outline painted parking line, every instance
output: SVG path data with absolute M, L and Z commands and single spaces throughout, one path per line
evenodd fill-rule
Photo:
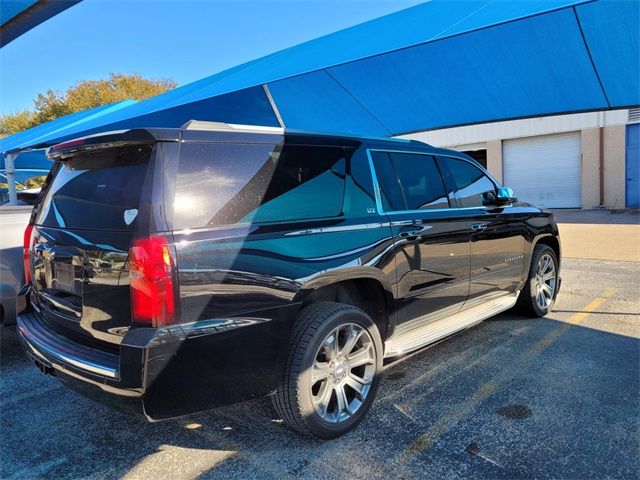
M 481 385 L 469 399 L 447 416 L 443 418 L 413 441 L 411 445 L 399 456 L 396 463 L 403 464 L 408 463 L 413 457 L 426 451 L 433 445 L 435 441 L 448 431 L 460 421 L 473 413 L 480 404 L 490 396 L 502 385 L 517 375 L 519 371 L 557 341 L 557 339 L 573 327 L 582 323 L 590 313 L 597 310 L 605 301 L 616 293 L 616 289 L 608 289 L 599 297 L 590 302 L 578 312 L 573 315 L 559 327 L 550 332 L 540 340 L 534 344 L 514 361 L 510 364 L 510 368 L 504 370 L 487 382 Z

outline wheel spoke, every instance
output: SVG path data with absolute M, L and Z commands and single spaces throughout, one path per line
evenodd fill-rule
M 537 293 L 536 297 L 536 301 L 539 307 L 544 308 L 545 306 L 545 302 L 544 295 L 540 289 Z
M 365 344 L 362 348 L 358 350 L 352 355 L 347 358 L 347 362 L 350 368 L 350 369 L 355 368 L 362 365 L 373 363 L 373 360 L 371 350 L 371 344 Z
M 348 402 L 345 390 L 343 385 L 338 385 L 335 389 L 336 393 L 338 410 L 338 419 L 342 412 L 346 410 L 350 414 L 352 413 L 348 409 Z
M 363 399 L 363 388 L 369 383 L 365 380 L 357 377 L 349 373 L 345 380 L 346 385 L 349 385 L 358 395 L 361 400 Z
M 325 379 L 330 376 L 331 370 L 328 362 L 318 362 L 316 361 L 312 369 L 311 378 L 311 384 L 313 385 L 319 381 Z
M 544 294 L 546 294 L 548 298 L 551 298 L 553 293 L 553 291 L 550 286 L 545 283 L 542 283 L 541 287 Z
M 318 395 L 314 398 L 314 402 L 318 407 L 323 417 L 326 417 L 328 409 L 331 399 L 333 391 L 333 386 L 328 382 L 324 382 Z
M 544 274 L 542 278 L 543 278 L 543 280 L 547 281 L 555 278 L 555 272 L 556 271 L 552 270 L 549 272 Z
M 336 329 L 326 338 L 323 344 L 323 348 L 325 349 L 328 359 L 333 360 L 337 358 L 338 347 L 337 342 L 338 344 L 338 337 L 339 329 Z
M 344 346 L 339 353 L 343 356 L 348 356 L 353 350 L 357 342 L 363 334 L 363 330 L 357 329 L 353 325 L 349 330 L 349 335 L 345 342 Z

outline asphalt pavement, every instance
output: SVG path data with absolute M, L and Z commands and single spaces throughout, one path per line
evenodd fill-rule
M 291 432 L 276 416 L 266 399 L 197 415 L 153 424 L 111 410 L 67 390 L 53 377 L 42 375 L 21 353 L 12 328 L 2 333 L 0 377 L 0 479 L 45 478 L 173 478 L 233 479 L 276 478 L 636 478 L 640 477 L 640 263 L 567 258 L 563 267 L 563 285 L 554 311 L 544 319 L 524 319 L 507 312 L 389 367 L 371 412 L 358 429 L 332 442 L 311 441 Z

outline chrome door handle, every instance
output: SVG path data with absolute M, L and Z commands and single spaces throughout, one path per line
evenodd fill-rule
M 406 240 L 413 240 L 417 239 L 420 235 L 420 230 L 401 230 L 399 234 L 400 237 Z
M 488 224 L 484 223 L 476 223 L 471 225 L 471 230 L 475 231 L 476 232 L 481 232 L 485 230 L 487 228 Z

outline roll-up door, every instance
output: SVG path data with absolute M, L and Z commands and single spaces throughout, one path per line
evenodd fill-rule
M 504 183 L 513 189 L 517 198 L 540 207 L 553 208 L 581 208 L 581 135 L 579 131 L 566 133 L 507 140 L 503 141 L 503 157 Z

